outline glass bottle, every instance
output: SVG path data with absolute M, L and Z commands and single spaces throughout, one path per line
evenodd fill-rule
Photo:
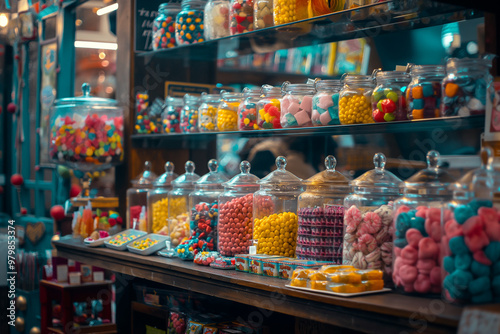
M 230 31 L 231 35 L 253 31 L 254 24 L 253 9 L 253 0 L 231 0 L 230 11 L 230 17 L 229 15 L 230 23 Z
M 331 125 L 336 125 L 340 124 L 339 117 L 339 93 L 342 88 L 341 80 L 320 80 L 315 83 L 317 91 L 312 100 L 312 112 L 311 121 L 314 126 Z
M 153 181 L 153 190 L 149 191 L 147 200 L 148 204 L 148 220 L 150 224 L 150 230 L 149 232 L 168 235 L 168 193 L 172 188 L 171 182 L 179 176 L 174 171 L 174 164 L 168 161 L 165 165 L 165 173 Z
M 254 3 L 254 29 L 261 29 L 271 27 L 274 25 L 273 14 L 273 0 L 255 0 Z
M 371 97 L 374 87 L 374 80 L 373 76 L 355 75 L 344 75 L 342 79 L 343 87 L 340 93 L 339 108 L 339 118 L 341 124 L 354 124 L 373 123 L 371 103 Z
M 278 25 L 297 21 L 307 19 L 309 16 L 308 12 L 309 0 L 274 0 L 273 5 L 273 11 L 274 25 Z
M 175 23 L 177 14 L 181 11 L 181 6 L 180 1 L 174 0 L 169 2 L 163 3 L 160 5 L 158 10 L 159 14 L 155 19 L 153 23 L 153 43 L 152 41 L 153 50 L 159 50 L 164 49 L 171 48 L 176 46 L 175 33 Z
M 406 95 L 408 110 L 408 119 L 420 119 L 440 117 L 441 89 L 441 83 L 445 76 L 445 67 L 440 65 L 412 65 L 410 71 L 411 81 L 406 91 Z
M 210 94 L 202 93 L 201 100 L 201 104 L 199 109 L 198 128 L 199 132 L 210 132 L 217 131 L 216 122 L 217 111 L 220 101 L 220 94 Z
M 257 104 L 260 98 L 261 94 L 261 87 L 251 88 L 245 87 L 243 91 L 243 99 L 238 108 L 238 126 L 239 130 L 258 130 L 259 128 L 257 124 Z
M 259 100 L 257 104 L 258 114 L 258 125 L 260 129 L 277 129 L 281 128 L 280 116 L 281 110 L 281 98 L 282 96 L 281 87 L 275 87 L 268 85 L 262 85 L 261 92 L 263 97 Z
M 183 108 L 181 112 L 180 121 L 181 119 L 180 126 L 182 133 L 191 133 L 198 132 L 198 123 L 200 100 L 201 97 L 187 94 L 184 97 L 184 101 Z
M 153 181 L 158 177 L 155 173 L 151 171 L 151 163 L 147 160 L 144 164 L 144 168 L 143 172 L 131 181 L 132 187 L 127 190 L 127 228 L 132 228 L 147 232 L 148 231 L 147 220 L 148 193 L 153 187 Z
M 234 131 L 238 130 L 238 108 L 243 98 L 243 94 L 231 92 L 221 91 L 221 100 L 218 107 L 217 112 L 217 127 L 218 131 Z
M 180 124 L 180 115 L 183 108 L 184 103 L 182 98 L 169 97 L 168 96 L 166 100 L 167 106 L 164 111 L 162 116 L 164 133 L 181 133 Z
M 199 43 L 204 41 L 204 11 L 206 3 L 206 0 L 182 0 L 182 9 L 178 14 L 176 19 L 175 34 L 177 44 L 181 45 Z
M 410 81 L 410 77 L 405 71 L 381 71 L 376 73 L 376 79 L 377 85 L 374 90 L 371 97 L 373 120 L 378 123 L 381 122 L 387 122 L 407 120 L 407 112 L 405 94 L 406 89 Z
M 284 95 L 281 102 L 281 111 L 280 120 L 282 128 L 303 127 L 312 126 L 311 118 L 312 108 L 312 98 L 315 93 L 315 89 L 314 84 L 292 84 L 287 81 L 282 84 L 282 92 Z
M 230 0 L 209 0 L 205 8 L 204 17 L 205 27 L 204 32 L 206 40 L 210 40 L 224 37 L 229 36 L 229 14 Z

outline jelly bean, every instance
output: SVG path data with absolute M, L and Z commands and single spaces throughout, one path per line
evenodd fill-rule
M 253 31 L 253 0 L 232 0 L 230 8 L 230 16 L 229 18 L 230 22 L 230 31 L 231 35 Z
M 185 105 L 183 109 L 182 110 L 180 120 L 180 126 L 181 132 L 186 133 L 191 133 L 198 132 L 198 121 L 199 113 L 198 106 L 196 105 Z
M 257 124 L 257 116 L 256 103 L 244 102 L 238 107 L 238 126 L 239 130 L 255 130 L 260 128 Z
M 296 214 L 292 212 L 282 212 L 284 213 L 274 214 L 259 219 L 255 218 L 254 223 L 254 239 L 258 241 L 257 248 L 258 254 L 278 255 L 291 257 L 295 257 L 296 240 L 297 234 L 298 218 Z
M 139 238 L 141 235 L 132 232 L 130 233 L 122 233 L 113 237 L 110 241 L 109 239 L 109 243 L 116 246 L 120 246 L 132 240 Z
M 363 95 L 359 94 L 351 94 L 353 95 L 344 96 L 340 99 L 339 104 L 339 118 L 341 124 L 351 124 L 372 123 L 374 122 L 372 116 L 372 110 L 369 98 Z
M 253 201 L 253 194 L 249 194 L 244 196 L 235 198 L 222 204 L 220 208 L 218 232 L 218 249 L 222 256 L 233 256 L 237 254 L 248 254 L 248 248 L 252 243 L 253 226 L 252 225 Z
M 400 89 L 384 88 L 387 84 L 381 84 L 375 88 L 371 98 L 374 120 L 377 122 L 387 122 L 405 120 L 407 119 L 406 102 L 402 90 L 406 89 L 403 85 Z M 386 73 L 385 71 L 380 73 Z M 378 113 L 374 112 L 378 110 Z M 380 114 L 381 111 L 383 115 Z
M 184 9 L 178 14 L 176 18 L 175 33 L 176 40 L 178 45 L 199 43 L 204 41 L 204 14 L 203 9 L 187 8 L 188 9 Z
M 154 239 L 147 238 L 140 241 L 134 241 L 131 245 L 131 247 L 136 248 L 140 250 L 144 250 L 158 243 L 159 241 L 155 239 Z

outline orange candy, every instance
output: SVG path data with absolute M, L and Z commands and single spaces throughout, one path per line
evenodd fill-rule
M 413 109 L 412 112 L 412 118 L 415 119 L 423 119 L 424 117 L 424 109 Z
M 447 97 L 452 97 L 456 96 L 459 89 L 459 87 L 457 84 L 453 83 L 447 83 L 445 87 L 445 93 Z
M 412 95 L 414 99 L 422 99 L 424 97 L 423 94 L 423 88 L 420 86 L 416 86 L 412 88 Z

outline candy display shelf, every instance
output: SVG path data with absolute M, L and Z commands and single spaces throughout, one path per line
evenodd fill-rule
M 131 136 L 133 148 L 177 148 L 181 147 L 185 148 L 196 147 L 202 143 L 205 143 L 219 136 L 228 135 L 232 136 L 249 137 L 304 136 L 347 135 L 377 134 L 386 133 L 425 132 L 437 129 L 444 131 L 454 131 L 478 128 L 484 127 L 484 116 L 473 116 L 469 117 L 454 117 L 385 123 L 342 125 L 324 126 L 304 128 L 296 128 L 252 131 L 238 131 L 216 132 L 192 133 L 154 134 L 135 134 Z
M 146 62 L 154 58 L 222 59 L 235 57 L 246 54 L 268 52 L 295 47 L 366 37 L 372 37 L 386 33 L 404 30 L 410 30 L 444 24 L 469 19 L 484 17 L 482 12 L 450 4 L 446 4 L 425 0 L 418 9 L 405 14 L 401 14 L 387 10 L 393 1 L 381 2 L 363 7 L 366 12 L 377 13 L 362 19 L 357 19 L 360 15 L 355 10 L 347 10 L 295 22 L 262 29 L 250 32 L 189 45 L 183 45 L 168 49 L 139 53 L 135 55 L 145 58 Z

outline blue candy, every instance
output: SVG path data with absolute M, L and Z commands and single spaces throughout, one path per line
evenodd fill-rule
M 297 120 L 296 119 L 292 114 L 288 113 L 284 115 L 286 116 L 285 117 L 287 122 L 288 127 L 289 126 L 297 126 L 298 124 Z
M 396 220 L 396 232 L 398 232 L 399 231 L 402 236 L 398 236 L 400 237 L 404 236 L 406 232 L 411 226 L 410 221 L 411 217 L 406 213 L 403 212 L 399 214 Z
M 443 282 L 444 287 L 449 293 L 452 298 L 459 299 L 463 299 L 467 298 L 469 294 L 468 291 L 468 287 L 470 283 L 473 279 L 473 277 L 471 273 L 467 271 L 456 270 L 455 272 L 450 275 L 446 276 Z
M 466 254 L 462 254 L 456 255 L 455 260 L 455 268 L 457 269 L 464 270 L 468 270 L 471 264 L 472 260 L 471 254 L 467 253 Z
M 446 271 L 450 274 L 454 272 L 456 268 L 455 267 L 455 260 L 453 256 L 447 256 L 443 258 L 443 266 Z
M 432 97 L 434 95 L 434 91 L 433 87 L 431 83 L 422 83 L 423 96 L 426 97 Z
M 500 258 L 500 242 L 498 241 L 493 241 L 486 247 L 484 251 L 487 258 L 493 262 L 495 262 L 499 260 Z
M 500 275 L 500 261 L 495 263 L 492 266 L 493 275 L 498 276 L 496 275 Z
M 490 286 L 491 282 L 489 278 L 484 276 L 474 280 L 469 283 L 469 291 L 472 295 L 476 295 L 481 293 L 490 289 Z
M 478 79 L 476 82 L 475 88 L 474 91 L 474 96 L 484 105 L 486 105 L 486 93 L 487 91 L 486 86 L 486 82 L 483 80 L 485 79 Z
M 421 217 L 412 217 L 410 220 L 410 227 L 419 230 L 424 237 L 427 237 L 428 235 L 425 229 L 425 219 Z
M 485 276 L 489 276 L 490 274 L 490 267 L 481 263 L 477 262 L 478 261 L 473 260 L 471 266 L 471 272 L 477 277 Z
M 404 248 L 407 244 L 408 246 L 408 243 L 406 239 L 407 238 L 398 238 L 394 240 L 394 246 L 401 248 Z
M 482 207 L 486 207 L 490 208 L 493 207 L 493 202 L 489 200 L 481 200 L 475 199 L 470 202 L 469 201 L 469 206 L 471 207 L 474 212 L 474 214 L 477 214 L 479 208 Z
M 495 295 L 500 295 L 500 276 L 495 276 L 492 281 L 492 287 Z
M 453 254 L 457 255 L 462 254 L 466 254 L 470 251 L 465 243 L 464 238 L 463 236 L 456 236 L 458 237 L 454 237 L 449 240 L 449 247 Z
M 493 301 L 493 297 L 491 289 L 486 291 L 478 295 L 474 295 L 471 299 L 472 303 L 477 304 L 489 303 Z
M 471 217 L 476 215 L 472 208 L 468 205 L 458 205 L 454 211 L 454 216 L 456 221 L 460 224 L 464 224 L 466 220 L 470 218 Z
M 413 108 L 416 109 L 423 109 L 425 105 L 425 101 L 422 99 L 414 99 L 413 102 Z

